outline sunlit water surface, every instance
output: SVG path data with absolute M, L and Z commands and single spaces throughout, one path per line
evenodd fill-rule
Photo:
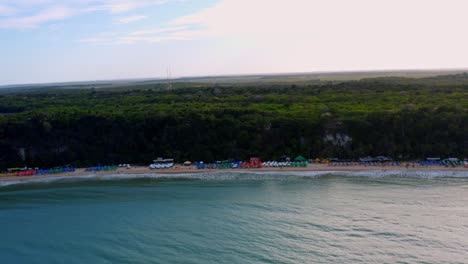
M 468 263 L 468 177 L 386 177 L 324 175 L 315 177 L 274 174 L 253 175 L 240 173 L 234 176 L 210 175 L 196 179 L 167 179 L 153 178 L 137 179 L 64 181 L 15 185 L 0 187 L 0 263 L 263 263 Z

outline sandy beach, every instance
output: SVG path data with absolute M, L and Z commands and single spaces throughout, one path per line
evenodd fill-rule
M 74 172 L 68 173 L 41 175 L 27 176 L 0 176 L 0 181 L 25 180 L 48 178 L 55 178 L 72 177 L 88 175 L 96 175 L 119 174 L 123 175 L 148 174 L 182 174 L 205 173 L 227 172 L 231 171 L 240 172 L 303 172 L 340 171 L 344 172 L 375 171 L 406 171 L 410 172 L 419 171 L 445 171 L 449 172 L 456 171 L 464 171 L 468 172 L 468 168 L 462 167 L 425 166 L 421 166 L 417 165 L 413 167 L 399 166 L 332 166 L 325 164 L 310 164 L 306 167 L 263 168 L 249 169 L 197 169 L 193 166 L 187 166 L 177 165 L 169 169 L 152 170 L 144 166 L 136 166 L 129 169 L 125 168 L 119 168 L 114 171 L 109 171 L 91 172 L 87 171 L 83 168 L 76 169 Z

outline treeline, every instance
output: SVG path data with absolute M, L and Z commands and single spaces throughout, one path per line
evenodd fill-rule
M 292 155 L 300 154 L 310 157 L 326 157 L 355 158 L 370 155 L 387 155 L 397 159 L 408 159 L 432 156 L 442 157 L 453 156 L 462 158 L 467 156 L 468 114 L 468 86 L 460 85 L 458 77 L 454 85 L 432 86 L 412 81 L 383 79 L 318 84 L 234 86 L 220 85 L 201 86 L 197 84 L 188 85 L 175 89 L 162 89 L 162 85 L 147 85 L 109 89 L 44 89 L 18 93 L 0 94 L 0 169 L 13 166 L 52 166 L 70 164 L 77 166 L 118 163 L 148 163 L 158 156 L 173 157 L 180 161 L 189 160 L 246 159 L 251 156 L 259 156 L 269 160 L 285 154 Z

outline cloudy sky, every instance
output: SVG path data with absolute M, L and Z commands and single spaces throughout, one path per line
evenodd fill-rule
M 165 76 L 169 67 L 173 76 L 332 71 L 404 69 L 468 68 L 467 0 L 214 0 L 0 0 L 0 84 L 74 81 L 157 77 Z

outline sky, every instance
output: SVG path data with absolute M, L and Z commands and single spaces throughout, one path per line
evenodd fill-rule
M 27 83 L 57 82 L 166 77 L 169 68 L 171 77 L 271 73 L 415 69 L 445 69 L 468 68 L 467 0 L 206 0 L 0 0 L 0 85 Z

